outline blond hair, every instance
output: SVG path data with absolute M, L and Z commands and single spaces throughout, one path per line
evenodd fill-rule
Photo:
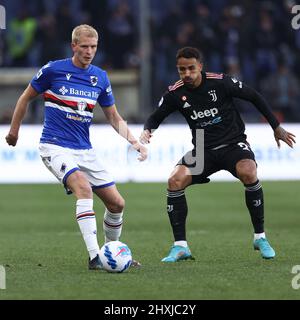
M 96 30 L 92 27 L 86 24 L 82 24 L 74 28 L 72 32 L 72 43 L 78 43 L 81 35 L 86 35 L 84 36 L 95 38 L 98 40 L 98 34 Z

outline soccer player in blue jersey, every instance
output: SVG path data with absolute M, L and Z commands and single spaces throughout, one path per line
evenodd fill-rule
M 98 35 L 95 29 L 87 25 L 79 25 L 72 31 L 72 43 L 73 57 L 62 60 L 52 61 L 41 68 L 17 101 L 9 132 L 6 138 L 7 143 L 13 147 L 17 144 L 19 129 L 27 110 L 28 103 L 39 94 L 43 94 L 45 102 L 45 114 L 44 125 L 39 148 L 42 160 L 51 173 L 65 186 L 67 193 L 74 193 L 77 199 L 76 206 L 76 217 L 89 254 L 89 269 L 101 269 L 101 262 L 99 256 L 99 247 L 97 239 L 97 230 L 95 213 L 93 209 L 93 192 L 102 200 L 106 208 L 104 213 L 103 226 L 106 242 L 119 240 L 122 231 L 124 200 L 118 191 L 112 178 L 97 158 L 89 138 L 89 129 L 93 116 L 93 109 L 98 101 L 108 121 L 116 131 L 128 141 L 139 154 L 139 160 L 144 161 L 147 157 L 147 150 L 131 133 L 125 122 L 117 111 L 113 94 L 109 79 L 105 71 L 91 64 L 97 50 L 98 40 Z M 140 265 L 135 260 L 132 265 Z

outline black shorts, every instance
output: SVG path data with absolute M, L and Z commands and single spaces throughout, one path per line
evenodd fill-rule
M 197 159 L 196 150 L 194 149 L 188 152 L 176 165 L 184 165 L 190 169 L 192 174 L 192 184 L 197 184 L 206 183 L 210 181 L 208 178 L 211 175 L 221 170 L 225 170 L 230 172 L 233 176 L 237 177 L 236 169 L 236 165 L 240 160 L 245 159 L 250 159 L 255 161 L 255 156 L 249 145 L 248 141 L 241 141 L 241 142 L 234 144 L 229 145 L 216 150 L 209 149 L 205 149 L 204 154 L 204 161 L 203 165 L 197 167 L 201 168 L 200 173 L 193 169 L 197 168 L 196 161 L 192 163 L 191 159 Z

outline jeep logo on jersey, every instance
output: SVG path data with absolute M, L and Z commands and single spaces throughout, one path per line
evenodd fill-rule
M 98 82 L 98 77 L 94 76 L 90 76 L 91 84 L 94 86 L 96 86 Z
M 196 112 L 194 109 L 193 114 L 191 117 L 192 120 L 197 120 L 198 118 L 201 119 L 207 117 L 214 117 L 218 114 L 219 110 L 217 108 L 213 108 L 211 109 L 207 109 L 203 111 Z
M 86 109 L 87 105 L 88 104 L 84 101 L 79 101 L 77 104 L 79 112 L 80 111 L 84 111 Z

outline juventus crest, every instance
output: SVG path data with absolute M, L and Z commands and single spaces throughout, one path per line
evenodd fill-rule
M 212 90 L 208 92 L 209 94 L 210 95 L 211 95 L 213 103 L 214 102 L 218 101 L 217 100 L 216 90 L 215 92 L 215 90 Z

